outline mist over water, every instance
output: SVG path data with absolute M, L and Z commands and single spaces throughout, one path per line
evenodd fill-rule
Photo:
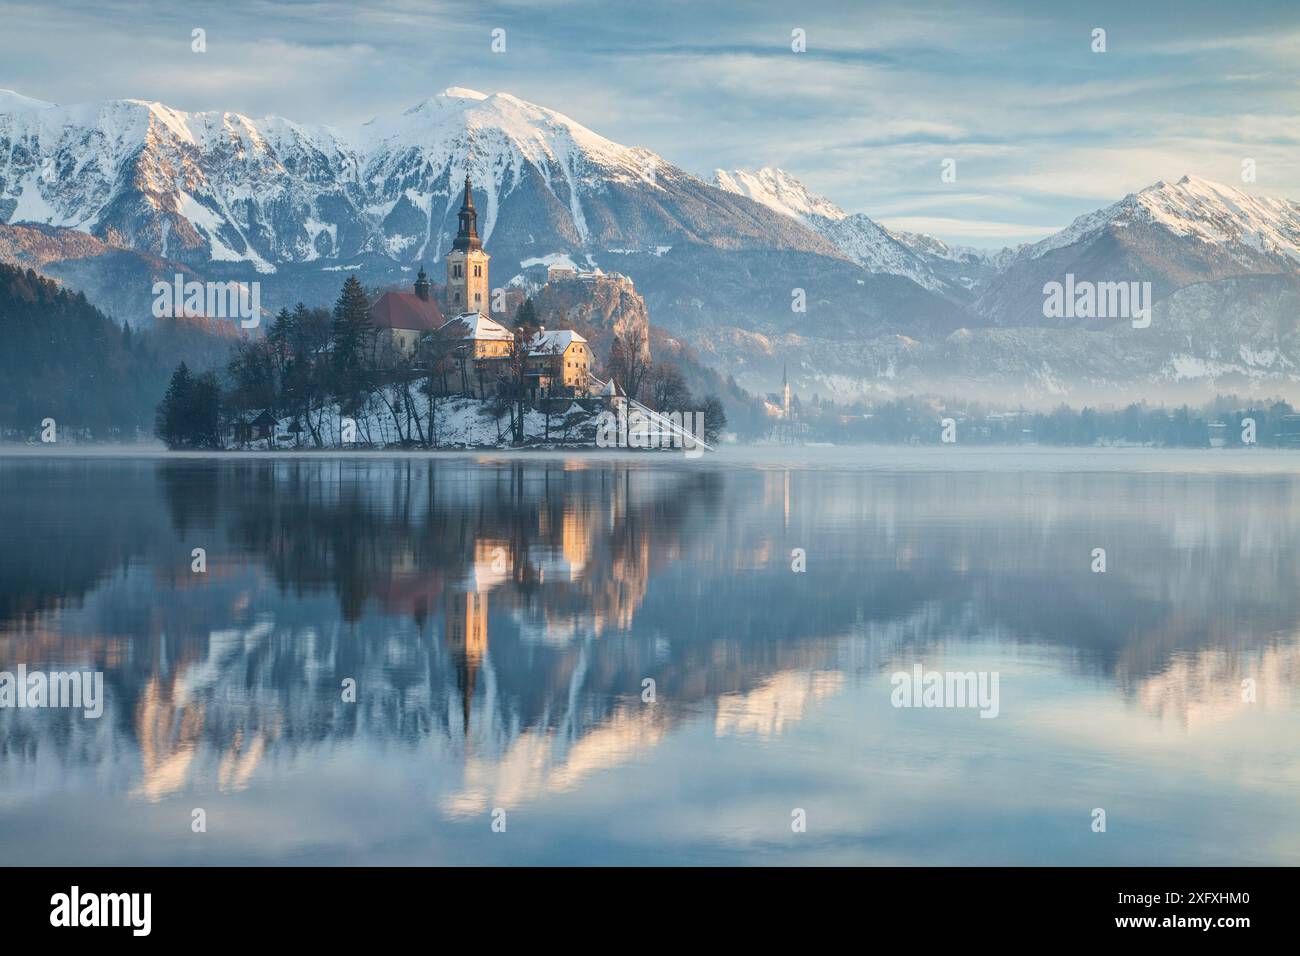
M 0 709 L 0 847 L 23 863 L 942 863 L 1293 864 L 1300 860 L 1299 622 L 1300 486 L 1291 455 L 909 449 L 749 449 L 688 461 L 679 455 L 28 456 L 0 458 L 0 670 L 78 668 L 104 672 L 104 717 L 59 709 Z M 928 670 L 999 673 L 1000 705 L 994 720 L 970 709 L 893 707 L 890 675 L 919 665 Z M 1093 808 L 1107 810 L 1107 833 L 1091 831 Z M 193 809 L 205 809 L 207 833 L 191 832 Z M 794 809 L 806 811 L 807 833 L 791 832 Z M 193 548 L 205 549 L 206 571 L 192 572 Z M 1092 571 L 1095 548 L 1106 550 L 1106 572 Z M 506 833 L 491 830 L 496 809 L 506 811 Z M 803 549 L 806 571 L 792 571 L 793 551 Z

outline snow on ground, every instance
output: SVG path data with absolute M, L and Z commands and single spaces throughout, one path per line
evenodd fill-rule
M 438 447 L 497 447 L 511 445 L 508 412 L 498 420 L 486 412 L 487 402 L 459 396 L 439 399 L 434 415 L 434 436 Z M 413 420 L 408 429 L 404 415 L 400 432 L 391 412 L 377 395 L 364 413 L 356 417 L 356 442 L 363 445 L 381 446 L 400 443 L 404 439 L 419 441 L 420 432 Z M 592 445 L 597 412 L 587 412 L 576 402 L 563 411 L 554 411 L 550 418 L 549 444 L 560 445 L 565 439 L 564 421 L 570 414 L 582 414 L 582 420 L 569 429 L 567 445 Z M 336 406 L 321 414 L 318 424 L 322 442 L 327 447 L 338 447 L 341 443 L 342 419 Z M 546 443 L 547 422 L 545 413 L 529 408 L 525 415 L 525 434 L 528 439 Z M 292 415 L 280 419 L 278 427 L 279 443 L 283 448 L 287 436 L 291 442 Z M 427 427 L 427 400 L 421 395 L 415 403 L 421 429 Z M 313 445 L 310 431 L 304 429 L 300 437 L 302 446 Z

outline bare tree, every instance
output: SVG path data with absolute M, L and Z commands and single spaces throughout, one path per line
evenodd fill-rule
M 511 339 L 502 363 L 504 389 L 511 404 L 511 417 L 513 440 L 516 445 L 524 443 L 524 421 L 527 398 L 527 376 L 530 353 L 539 329 L 532 301 L 528 299 L 517 310 Z
M 662 363 L 654 366 L 647 375 L 646 382 L 648 404 L 657 411 L 666 412 L 686 410 L 692 403 L 691 393 L 679 368 L 671 363 Z
M 423 378 L 418 389 L 426 396 L 427 430 L 422 439 L 427 446 L 437 447 L 437 400 L 448 393 L 447 373 L 454 365 L 456 343 L 444 336 L 435 334 L 425 334 L 416 349 L 415 366 Z
M 630 324 L 617 333 L 610 352 L 609 367 L 610 374 L 621 386 L 630 399 L 637 400 L 645 379 L 651 368 L 647 329 L 641 324 Z
M 375 368 L 374 379 L 378 396 L 393 420 L 399 443 L 406 443 L 410 437 L 410 420 L 409 381 L 413 374 L 412 363 L 401 344 L 388 335 L 379 335 L 375 347 Z

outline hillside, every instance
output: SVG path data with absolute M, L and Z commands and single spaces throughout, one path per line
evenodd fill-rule
M 218 325 L 201 320 L 161 321 L 155 329 L 144 334 L 116 324 L 90 303 L 83 294 L 70 292 L 32 270 L 0 264 L 0 356 L 0 428 L 10 440 L 36 440 L 44 418 L 54 418 L 60 442 L 88 436 L 97 439 L 134 439 L 141 428 L 146 436 L 152 424 L 154 409 L 175 363 L 183 357 L 200 369 L 224 364 L 237 331 L 229 323 Z

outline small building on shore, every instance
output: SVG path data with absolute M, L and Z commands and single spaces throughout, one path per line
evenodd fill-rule
M 446 350 L 461 388 L 467 394 L 480 398 L 490 394 L 492 384 L 497 377 L 501 362 L 511 354 L 514 337 L 511 331 L 481 312 L 465 312 L 447 321 L 434 333 L 445 340 L 439 345 Z
M 534 337 L 530 345 L 526 366 L 531 398 L 586 396 L 589 388 L 594 357 L 587 341 L 583 336 L 572 330 L 541 330 Z

